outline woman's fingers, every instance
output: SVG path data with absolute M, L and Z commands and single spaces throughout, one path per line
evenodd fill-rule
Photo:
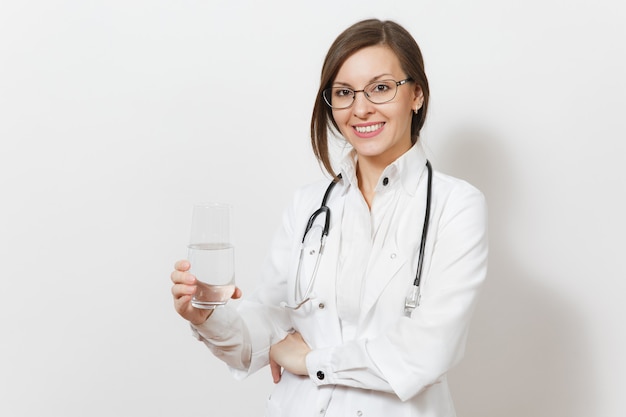
M 174 297 L 174 306 L 179 315 L 190 322 L 195 325 L 199 325 L 205 322 L 214 310 L 205 310 L 194 308 L 191 304 L 192 295 L 195 291 L 195 285 L 190 287 L 194 289 L 188 293 L 184 293 L 185 289 L 181 290 L 175 286 L 172 290 Z M 183 288 L 189 287 L 191 286 L 183 286 Z
M 173 284 L 171 290 L 174 300 L 175 310 L 184 318 L 194 324 L 202 324 L 211 314 L 213 310 L 202 310 L 194 308 L 191 304 L 191 299 L 197 290 L 197 280 L 195 276 L 188 272 L 191 266 L 188 260 L 180 260 L 175 263 L 175 270 L 171 273 L 170 277 Z M 236 299 L 242 297 L 242 292 L 240 288 L 236 288 L 231 298 Z
M 197 287 L 195 285 L 179 284 L 174 284 L 171 289 L 172 294 L 176 300 L 177 299 L 180 298 L 184 296 L 189 296 L 193 295 L 196 291 Z
M 289 372 L 296 375 L 307 375 L 308 373 L 306 366 L 306 356 L 311 350 L 302 337 L 297 331 L 288 335 L 281 341 L 271 346 L 270 351 L 270 358 Z
M 213 310 L 203 310 L 195 308 L 191 305 L 192 296 L 197 292 L 197 279 L 193 274 L 189 273 L 190 265 L 189 261 L 185 260 L 181 260 L 175 263 L 175 270 L 171 273 L 170 277 L 173 284 L 171 288 L 171 292 L 173 296 L 175 310 L 185 319 L 196 325 L 201 324 L 208 319 Z M 242 298 L 242 290 L 236 287 L 232 297 L 233 299 Z
M 188 272 L 179 270 L 174 270 L 171 274 L 170 276 L 171 280 L 174 284 L 184 284 L 191 285 L 195 284 L 196 280 L 195 276 Z
M 184 302 L 181 304 L 176 303 L 176 310 L 183 315 L 182 310 L 189 308 L 185 305 L 185 297 L 190 298 L 186 302 L 189 303 L 191 296 L 197 291 L 196 279 L 193 275 L 178 269 L 171 273 L 171 280 L 174 284 L 171 289 L 172 294 L 175 300 L 180 300 Z M 177 262 L 176 267 L 180 266 L 180 263 L 187 261 Z
M 175 269 L 182 272 L 188 271 L 190 268 L 190 264 L 188 260 L 183 260 L 180 260 L 175 263 Z
M 273 381 L 275 384 L 279 382 L 281 378 L 282 372 L 282 367 L 276 362 L 272 359 L 270 359 L 270 367 Z

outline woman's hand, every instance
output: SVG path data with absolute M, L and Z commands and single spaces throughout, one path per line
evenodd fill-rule
M 270 348 L 270 367 L 274 383 L 279 383 L 281 376 L 281 367 L 293 374 L 298 375 L 308 375 L 306 364 L 306 356 L 311 350 L 302 337 L 297 331 L 290 334 L 281 341 Z
M 195 325 L 199 325 L 205 322 L 214 310 L 195 309 L 191 304 L 191 299 L 197 288 L 196 281 L 196 277 L 189 273 L 190 263 L 184 259 L 175 263 L 175 270 L 171 274 L 171 279 L 173 283 L 172 292 L 176 311 L 184 318 Z M 236 288 L 232 296 L 233 299 L 241 298 L 242 293 L 240 289 Z

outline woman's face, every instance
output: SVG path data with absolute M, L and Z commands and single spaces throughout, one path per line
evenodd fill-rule
M 332 110 L 333 117 L 342 135 L 354 148 L 360 160 L 367 159 L 374 163 L 386 166 L 411 148 L 411 122 L 414 109 L 421 107 L 423 96 L 420 88 L 413 81 L 399 86 L 394 100 L 381 104 L 373 104 L 361 92 L 357 93 L 354 101 L 350 108 Z M 388 46 L 378 45 L 361 49 L 349 57 L 340 68 L 334 81 L 333 87 L 345 87 L 355 90 L 361 90 L 367 85 L 377 81 L 388 80 L 400 81 L 407 78 L 395 53 Z

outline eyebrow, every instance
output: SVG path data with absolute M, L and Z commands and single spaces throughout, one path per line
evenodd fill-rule
M 393 74 L 389 73 L 383 73 L 372 78 L 368 81 L 367 81 L 366 85 L 379 80 L 382 79 L 388 79 L 384 77 L 389 77 L 394 78 Z M 343 82 L 339 82 L 335 81 L 334 83 L 333 81 L 333 86 L 340 86 L 351 87 L 351 84 Z

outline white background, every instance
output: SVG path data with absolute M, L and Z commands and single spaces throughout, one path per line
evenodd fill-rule
M 220 199 L 234 204 L 237 276 L 244 293 L 250 291 L 270 238 L 295 187 L 323 176 L 310 151 L 308 128 L 322 60 L 334 37 L 351 23 L 366 17 L 392 18 L 405 26 L 417 39 L 424 54 L 432 92 L 431 111 L 422 137 L 435 168 L 468 180 L 483 190 L 489 200 L 491 252 L 489 278 L 472 328 L 466 358 L 449 376 L 460 417 L 625 416 L 626 341 L 624 326 L 625 261 L 626 45 L 626 7 L 622 1 L 509 0 L 441 1 L 284 1 L 104 0 L 80 1 L 1 1 L 0 6 L 0 375 L 0 416 L 259 416 L 272 385 L 265 369 L 243 382 L 235 382 L 222 364 L 190 336 L 188 326 L 172 309 L 169 275 L 175 260 L 185 256 L 192 202 Z

